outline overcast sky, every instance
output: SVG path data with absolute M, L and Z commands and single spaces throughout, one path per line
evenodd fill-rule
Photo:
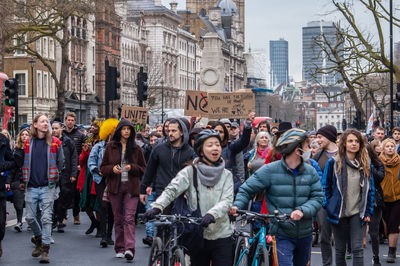
M 269 41 L 283 38 L 289 42 L 289 75 L 293 77 L 295 81 L 301 80 L 302 74 L 302 27 L 306 26 L 307 22 L 322 19 L 326 21 L 332 20 L 337 21 L 340 17 L 337 13 L 328 15 L 333 8 L 330 0 L 247 0 L 245 8 L 246 15 L 245 19 L 246 51 L 250 45 L 253 50 L 263 49 L 268 53 Z M 359 12 L 356 16 L 360 19 L 364 28 L 370 28 L 373 21 L 365 12 Z M 400 7 L 400 1 L 394 0 L 395 12 L 396 17 L 400 17 L 398 7 Z M 177 0 L 178 4 L 178 9 L 185 9 L 186 0 Z M 394 41 L 400 40 L 399 30 L 395 30 L 394 35 Z M 162 0 L 163 4 L 169 8 L 169 4 L 170 0 Z M 385 24 L 386 34 L 388 36 L 388 25 Z M 388 6 L 389 0 L 382 0 Z

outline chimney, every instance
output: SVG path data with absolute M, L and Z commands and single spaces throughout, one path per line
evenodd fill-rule
M 170 4 L 171 10 L 175 13 L 177 13 L 177 9 L 178 3 L 174 0 L 170 2 Z

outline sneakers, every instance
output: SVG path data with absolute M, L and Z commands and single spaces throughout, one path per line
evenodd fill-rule
M 150 246 L 152 246 L 153 240 L 153 238 L 149 236 L 146 236 L 146 237 L 142 239 L 143 244 Z
M 74 219 L 74 220 L 73 224 L 76 225 L 80 225 L 80 217 L 79 216 L 75 216 Z
M 120 252 L 116 254 L 115 257 L 118 258 L 124 258 L 125 257 L 124 253 Z
M 22 223 L 21 222 L 17 223 L 14 227 L 14 229 L 18 232 L 22 232 Z
M 129 261 L 133 260 L 134 256 L 133 252 L 129 250 L 127 250 L 126 252 L 125 250 L 125 255 L 124 255 L 127 261 Z
M 38 262 L 43 263 L 50 263 L 49 254 L 50 245 L 44 245 L 44 243 L 41 247 L 41 250 L 40 261 Z
M 50 237 L 50 244 L 54 244 L 55 242 L 54 238 L 51 236 Z

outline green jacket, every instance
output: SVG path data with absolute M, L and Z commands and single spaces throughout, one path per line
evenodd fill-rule
M 217 184 L 209 188 L 201 184 L 200 180 L 198 178 L 199 204 L 202 216 L 208 213 L 214 217 L 216 221 L 204 229 L 203 235 L 206 240 L 214 240 L 228 237 L 232 235 L 232 228 L 229 220 L 228 213 L 233 201 L 233 180 L 232 173 L 228 170 L 224 169 L 221 178 Z M 179 196 L 184 192 L 187 199 L 188 206 L 191 211 L 195 211 L 197 208 L 197 200 L 196 191 L 193 182 L 193 171 L 192 166 L 187 166 L 179 172 L 175 178 L 174 177 L 155 202 L 150 205 L 154 208 L 164 209 Z
M 253 199 L 256 194 L 264 190 L 266 203 L 269 213 L 273 213 L 276 209 L 281 213 L 291 214 L 291 212 L 297 209 L 302 211 L 304 215 L 300 221 L 296 221 L 294 226 L 287 222 L 278 223 L 271 219 L 270 235 L 282 235 L 288 237 L 297 239 L 306 237 L 312 235 L 312 218 L 320 208 L 323 201 L 323 193 L 319 177 L 315 169 L 307 163 L 303 163 L 297 168 L 298 172 L 296 176 L 283 159 L 263 166 L 250 177 L 240 188 L 233 205 L 240 209 L 244 209 L 248 206 L 248 202 Z

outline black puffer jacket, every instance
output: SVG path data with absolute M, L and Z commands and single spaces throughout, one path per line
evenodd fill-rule
M 373 166 L 373 174 L 375 190 L 375 206 L 383 208 L 385 206 L 384 203 L 383 191 L 381 186 L 380 184 L 383 180 L 385 176 L 385 168 L 382 162 L 374 162 L 372 159 L 371 162 Z
M 0 179 L 0 198 L 2 198 L 6 196 L 6 192 L 5 187 L 7 177 L 5 176 L 3 172 L 10 170 L 14 168 L 15 168 L 15 164 L 14 157 L 10 148 L 10 146 L 9 141 L 7 137 L 0 133 L 0 174 L 1 172 Z
M 82 151 L 82 144 L 84 144 L 87 138 L 83 133 L 79 131 L 77 127 L 75 126 L 73 130 L 71 132 L 67 132 L 64 128 L 63 134 L 64 132 L 66 136 L 72 140 L 76 148 L 76 150 L 78 157 Z
M 60 184 L 63 185 L 67 183 L 70 183 L 70 177 L 74 177 L 77 178 L 77 173 L 78 157 L 77 153 L 76 148 L 73 142 L 70 138 L 66 136 L 65 132 L 63 132 L 63 136 L 59 139 L 62 141 L 62 147 L 64 155 L 64 169 L 61 173 L 60 178 Z
M 152 186 L 158 197 L 169 183 L 185 165 L 185 163 L 192 160 L 195 156 L 194 150 L 192 148 L 188 143 L 189 137 L 188 131 L 186 125 L 181 120 L 177 119 L 178 120 L 183 131 L 183 141 L 181 147 L 173 147 L 169 140 L 154 146 L 147 165 L 144 177 L 141 184 L 140 190 L 140 194 L 146 194 L 146 188 Z
M 24 160 L 24 149 L 19 149 L 15 148 L 13 154 L 15 163 L 15 167 L 10 171 L 10 174 L 9 179 L 7 183 L 9 183 L 12 190 L 20 189 L 19 188 L 19 184 L 23 183 L 22 172 L 22 168 Z

